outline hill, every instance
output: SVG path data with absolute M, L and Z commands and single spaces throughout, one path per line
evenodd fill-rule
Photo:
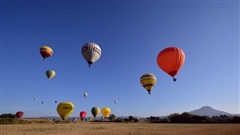
M 211 116 L 209 117 L 223 115 L 232 116 L 232 114 L 222 111 L 211 108 L 213 107 L 208 106 L 204 106 L 199 109 L 194 110 L 189 112 L 188 113 L 201 116 Z

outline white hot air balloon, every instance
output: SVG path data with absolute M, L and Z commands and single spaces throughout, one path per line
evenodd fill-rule
M 114 102 L 116 105 L 118 101 L 116 100 L 114 100 Z
M 37 100 L 36 96 L 35 98 L 34 96 L 34 100 Z
M 84 93 L 83 96 L 86 97 L 89 95 L 86 93 Z
M 101 56 L 102 50 L 101 52 L 101 48 L 95 43 L 91 42 L 84 44 L 82 47 L 81 51 L 82 55 L 87 62 L 88 62 L 89 66 L 90 67 L 91 67 L 91 63 L 92 64 L 98 60 Z

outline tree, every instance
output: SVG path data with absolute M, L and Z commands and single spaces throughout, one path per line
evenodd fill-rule
M 235 116 L 232 118 L 232 122 L 235 123 L 240 123 L 240 116 Z
M 160 122 L 161 121 L 160 117 L 152 116 L 148 119 L 150 119 L 150 122 Z
M 117 117 L 113 114 L 112 113 L 109 117 L 110 122 L 111 121 L 114 121 L 116 118 Z
M 176 121 L 176 123 L 180 121 L 179 118 L 180 120 L 180 115 L 177 113 L 172 113 L 174 114 L 170 114 L 170 116 L 168 116 L 170 120 L 170 122 L 171 122 L 175 123 Z
M 134 118 L 134 122 L 139 122 L 139 118 Z
M 127 123 L 129 120 L 130 119 L 126 118 L 123 120 Z
M 134 117 L 130 115 L 129 117 L 129 121 L 133 122 L 134 118 Z

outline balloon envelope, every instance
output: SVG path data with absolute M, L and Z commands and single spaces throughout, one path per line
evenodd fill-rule
M 118 101 L 116 100 L 114 100 L 114 102 L 116 105 Z
M 102 115 L 106 118 L 110 115 L 111 111 L 111 109 L 107 107 L 106 108 L 102 108 Z
M 86 93 L 84 93 L 83 96 L 86 97 L 89 95 Z
M 50 80 L 52 78 L 56 75 L 56 72 L 53 70 L 47 70 L 46 73 L 47 78 Z
M 96 107 L 92 107 L 91 112 L 94 117 L 96 117 L 100 112 L 100 108 Z
M 88 121 L 92 121 L 92 117 L 89 116 L 88 119 Z
M 81 111 L 80 114 L 81 121 L 82 120 L 84 120 L 86 116 L 87 113 L 85 111 Z
M 140 79 L 140 82 L 143 87 L 147 90 L 150 95 L 151 91 L 155 85 L 157 80 L 154 74 L 150 73 L 145 73 L 147 74 L 143 74 Z
M 44 60 L 45 59 L 49 57 L 52 56 L 53 52 L 52 48 L 51 48 L 48 46 L 42 46 L 40 49 L 40 53 Z
M 37 100 L 36 96 L 35 98 L 34 96 L 34 100 Z
M 74 104 L 70 102 L 63 102 L 59 103 L 57 107 L 57 111 L 60 116 L 62 119 L 63 120 L 67 118 L 67 117 L 71 115 L 71 114 L 74 110 Z
M 101 52 L 102 54 L 101 48 L 96 43 L 90 42 L 88 43 L 87 43 L 82 46 L 81 53 L 85 60 L 88 62 L 89 66 L 89 67 L 101 57 Z
M 19 110 L 16 114 L 16 116 L 18 119 L 22 117 L 24 114 L 24 112 L 20 111 Z
M 173 77 L 173 80 L 176 81 L 175 77 L 174 77 L 180 70 L 184 64 L 185 60 L 185 55 L 183 51 L 179 48 L 175 47 L 168 47 L 159 52 L 159 53 L 157 57 L 157 63 L 160 69 L 161 69 L 166 73 Z

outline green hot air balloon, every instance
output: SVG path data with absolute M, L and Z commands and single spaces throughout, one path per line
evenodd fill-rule
M 50 80 L 52 78 L 56 75 L 56 72 L 53 70 L 47 70 L 46 73 L 47 78 Z
M 100 108 L 96 107 L 92 107 L 91 112 L 94 117 L 96 117 L 100 112 Z

